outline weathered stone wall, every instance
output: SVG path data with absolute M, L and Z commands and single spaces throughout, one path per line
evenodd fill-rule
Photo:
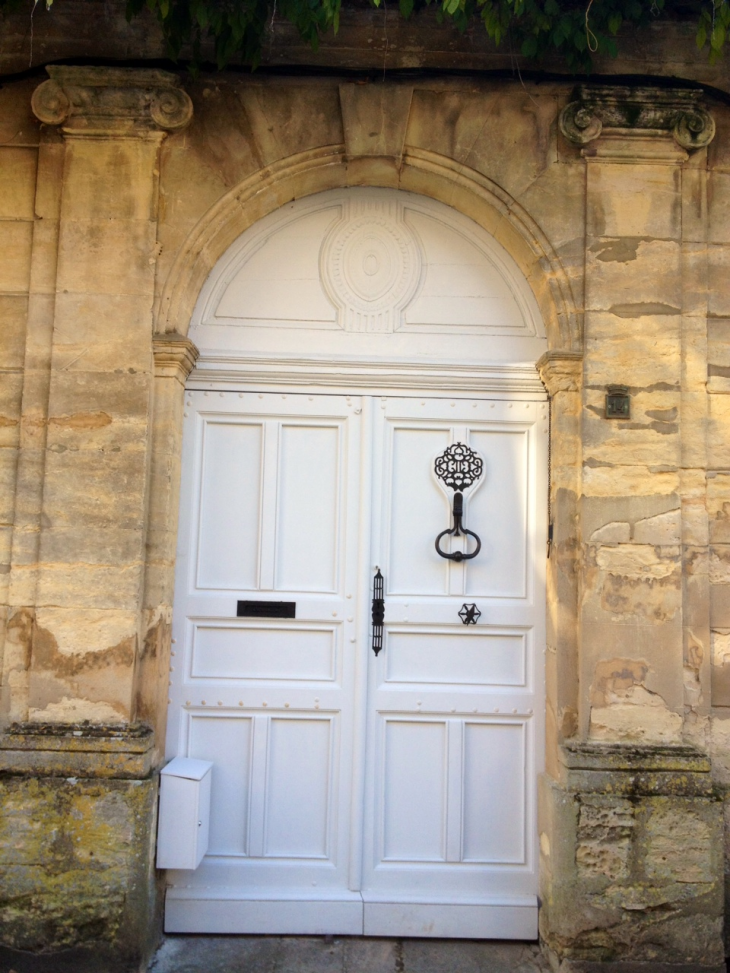
M 721 800 L 730 779 L 730 499 L 728 475 L 730 306 L 724 284 L 730 256 L 730 109 L 700 93 L 594 87 L 575 92 L 569 84 L 447 78 L 358 83 L 345 79 L 221 75 L 180 86 L 176 77 L 155 71 L 54 68 L 42 87 L 22 81 L 0 89 L 0 295 L 4 323 L 0 507 L 8 570 L 0 576 L 7 632 L 4 640 L 0 720 L 19 724 L 2 738 L 0 769 L 12 798 L 73 837 L 77 794 L 130 815 L 145 793 L 140 827 L 149 838 L 154 829 L 154 771 L 164 744 L 184 382 L 197 353 L 184 336 L 201 286 L 220 255 L 251 223 L 298 196 L 346 185 L 391 186 L 439 198 L 479 222 L 509 250 L 531 284 L 546 323 L 549 351 L 538 366 L 552 400 L 552 542 L 548 564 L 547 745 L 541 824 L 544 938 L 557 960 L 663 962 L 714 968 L 721 962 Z M 0 855 L 13 863 L 0 929 L 9 945 L 57 948 L 94 940 L 122 950 L 118 934 L 133 900 L 138 930 L 156 914 L 149 845 L 136 845 L 147 870 L 145 897 L 127 899 L 124 845 L 98 840 L 115 864 L 99 868 L 87 853 L 57 858 L 10 814 Z M 87 902 L 109 887 L 110 913 L 60 911 L 58 888 L 64 874 Z M 605 419 L 605 387 L 618 382 L 630 389 L 631 419 Z M 83 760 L 66 727 L 88 719 L 117 751 L 85 745 Z M 135 758 L 134 720 L 151 725 L 147 762 Z M 23 932 L 16 916 L 32 900 L 33 923 Z M 38 854 L 58 871 L 35 868 Z
M 561 970 L 591 971 L 610 961 L 647 964 L 647 969 L 664 969 L 664 964 L 724 970 L 723 944 L 722 807 L 713 792 L 708 759 L 690 748 L 577 745 L 563 748 L 559 781 L 546 777 L 542 780 L 541 813 L 545 829 L 541 835 L 542 871 L 541 935 L 555 966 L 562 960 Z
M 49 954 L 46 968 L 132 973 L 142 969 L 157 941 L 161 900 L 158 877 L 154 869 L 154 847 L 157 804 L 157 775 L 152 772 L 155 757 L 150 729 L 139 725 L 112 732 L 71 724 L 61 729 L 45 724 L 30 728 L 30 732 L 11 732 L 0 739 L 0 798 L 3 810 L 0 820 L 0 853 L 4 867 L 0 897 L 0 964 L 24 973 L 31 953 Z

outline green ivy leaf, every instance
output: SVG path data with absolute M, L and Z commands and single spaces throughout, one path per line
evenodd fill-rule
M 186 47 L 192 51 L 191 71 L 200 67 L 204 45 L 212 43 L 217 63 L 221 69 L 233 60 L 254 66 L 261 60 L 261 49 L 273 17 L 286 19 L 315 49 L 325 32 L 339 30 L 341 0 L 126 0 L 126 19 L 136 16 L 146 7 L 154 13 L 161 27 L 169 56 L 176 59 Z M 591 56 L 586 37 L 586 13 L 590 0 L 397 0 L 401 17 L 414 18 L 423 7 L 432 6 L 438 24 L 447 19 L 460 31 L 466 30 L 478 15 L 488 36 L 498 45 L 509 39 L 511 49 L 520 50 L 523 56 L 538 60 L 554 50 L 572 72 L 591 71 Z M 663 11 L 674 8 L 664 0 L 595 0 L 590 4 L 588 25 L 601 53 L 616 56 L 623 36 L 631 29 L 655 23 Z M 708 46 L 709 63 L 716 64 L 727 49 L 730 32 L 730 0 L 694 0 L 695 41 L 699 51 Z M 0 0 L 0 12 L 20 3 L 24 0 Z M 369 0 L 373 8 L 381 8 L 386 0 Z M 55 0 L 44 0 L 49 8 Z
M 533 35 L 526 38 L 521 45 L 521 52 L 524 57 L 533 57 L 536 55 L 538 47 L 537 37 Z
M 608 22 L 608 29 L 612 35 L 616 35 L 621 26 L 623 22 L 623 18 L 620 12 L 617 12 L 609 17 Z

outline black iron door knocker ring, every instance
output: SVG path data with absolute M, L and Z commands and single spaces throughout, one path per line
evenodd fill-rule
M 481 540 L 476 533 L 466 528 L 463 522 L 464 514 L 464 493 L 473 491 L 481 483 L 484 467 L 483 460 L 474 450 L 462 443 L 454 443 L 434 460 L 434 472 L 442 488 L 448 488 L 454 491 L 453 500 L 453 527 L 442 531 L 435 540 L 436 551 L 441 557 L 458 562 L 472 559 L 478 555 L 481 549 Z M 464 551 L 445 552 L 441 547 L 441 540 L 446 536 L 464 537 L 465 547 Z M 468 537 L 472 537 L 476 543 L 474 551 L 468 552 Z

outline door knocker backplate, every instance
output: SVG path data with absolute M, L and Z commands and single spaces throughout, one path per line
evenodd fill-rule
M 441 557 L 458 562 L 475 558 L 481 549 L 481 541 L 476 533 L 466 528 L 463 522 L 465 493 L 472 493 L 482 482 L 484 467 L 484 462 L 477 452 L 465 444 L 458 442 L 451 445 L 434 459 L 434 473 L 441 488 L 453 490 L 453 527 L 440 532 L 435 542 L 436 551 Z M 459 537 L 463 536 L 465 540 L 465 551 L 446 552 L 441 547 L 441 539 L 447 536 Z M 474 551 L 468 552 L 468 536 L 473 537 L 476 544 Z

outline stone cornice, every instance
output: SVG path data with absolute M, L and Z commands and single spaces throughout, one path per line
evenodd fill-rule
M 7 775 L 23 775 L 65 777 L 141 779 L 147 776 L 158 761 L 153 732 L 150 727 L 142 723 L 126 724 L 55 724 L 26 722 L 13 724 L 0 734 L 0 773 Z
M 542 355 L 536 364 L 536 368 L 542 381 L 551 397 L 560 392 L 577 392 L 581 388 L 583 364 L 583 357 L 580 352 L 562 351 L 549 351 Z
M 56 66 L 46 68 L 50 78 L 35 90 L 32 97 L 32 109 L 38 119 L 48 125 L 61 126 L 64 135 L 91 138 L 159 138 L 165 133 L 182 130 L 190 121 L 193 113 L 192 102 L 175 75 L 161 70 L 124 68 Z
M 156 377 L 174 377 L 184 385 L 198 358 L 199 354 L 197 347 L 190 339 L 176 332 L 153 335 L 153 349 Z
M 673 139 L 681 154 L 708 145 L 715 135 L 715 123 L 709 112 L 700 104 L 704 93 L 699 89 L 580 85 L 576 90 L 577 98 L 562 109 L 559 118 L 560 130 L 567 140 L 576 145 L 585 146 L 604 135 L 615 142 L 663 140 Z

